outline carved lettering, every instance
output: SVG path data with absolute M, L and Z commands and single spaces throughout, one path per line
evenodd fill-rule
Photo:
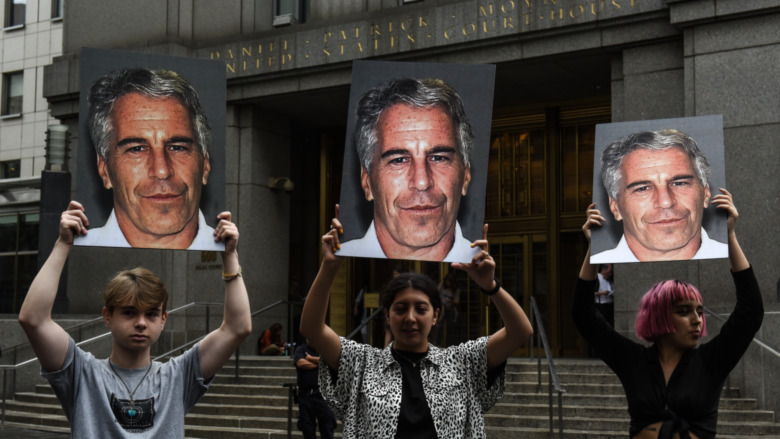
M 449 39 L 448 40 L 452 38 L 454 33 L 456 32 L 456 28 L 454 26 L 450 26 L 444 30 L 444 35 L 445 39 Z
M 496 27 L 496 23 L 495 19 L 496 18 L 492 19 L 492 23 L 489 29 L 488 26 L 488 21 L 486 20 L 482 22 L 483 26 L 483 31 L 484 33 L 488 33 L 492 32 L 495 28 Z
M 313 33 L 305 32 L 309 39 L 304 39 L 302 34 L 296 34 L 295 39 L 280 39 L 276 41 L 250 42 L 243 45 L 218 47 L 206 52 L 205 57 L 225 62 L 227 74 L 248 75 L 281 67 L 293 67 L 296 55 L 315 63 L 328 63 L 346 58 L 371 56 L 384 49 L 413 50 L 419 46 L 420 39 L 429 40 L 435 37 L 433 29 L 445 38 L 440 41 L 432 40 L 434 45 L 481 38 L 489 38 L 499 30 L 505 34 L 522 33 L 524 26 L 534 26 L 535 22 L 543 22 L 543 28 L 581 22 L 584 18 L 597 17 L 609 9 L 625 14 L 629 9 L 638 7 L 641 0 L 482 0 L 473 5 L 463 16 L 453 13 L 443 16 L 442 22 L 437 22 L 438 14 L 426 15 L 418 14 L 366 23 L 359 21 L 315 29 Z M 322 41 L 322 46 L 312 50 L 311 42 Z M 361 33 L 365 35 L 369 42 L 361 41 Z M 439 6 L 432 6 L 431 10 L 439 10 Z

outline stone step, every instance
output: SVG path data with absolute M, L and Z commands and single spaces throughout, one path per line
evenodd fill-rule
M 629 415 L 626 406 L 615 407 L 570 405 L 564 401 L 562 412 L 565 418 L 611 419 L 622 420 L 629 424 Z M 508 416 L 515 416 L 520 413 L 530 416 L 549 416 L 549 407 L 547 403 L 539 404 L 513 404 L 502 402 L 493 407 L 487 415 Z M 734 410 L 720 408 L 718 422 L 749 422 L 774 423 L 774 413 L 770 411 L 748 410 Z M 558 414 L 557 401 L 553 408 L 553 415 L 557 419 Z
M 186 437 L 191 438 L 225 438 L 262 437 L 283 439 L 287 437 L 288 390 L 280 384 L 295 382 L 295 371 L 290 357 L 241 357 L 239 364 L 241 377 L 236 384 L 233 372 L 235 363 L 229 362 L 215 378 L 206 394 L 186 417 Z M 624 438 L 628 429 L 628 416 L 625 397 L 619 381 L 605 365 L 597 360 L 569 360 L 556 363 L 559 379 L 565 390 L 563 397 L 564 438 Z M 489 439 L 549 438 L 548 375 L 544 362 L 541 377 L 541 392 L 537 393 L 539 379 L 536 362 L 525 359 L 510 359 L 507 366 L 507 387 L 504 397 L 485 416 L 487 435 Z M 725 391 L 720 406 L 718 437 L 729 439 L 749 437 L 780 437 L 780 428 L 774 421 L 773 412 L 755 410 L 758 404 L 754 399 L 726 397 L 732 392 Z M 7 403 L 6 421 L 27 427 L 68 431 L 68 424 L 48 383 L 36 386 L 35 392 L 17 394 L 16 399 Z M 297 430 L 297 406 L 293 405 L 293 437 L 301 437 Z M 555 424 L 557 422 L 557 394 L 553 394 Z

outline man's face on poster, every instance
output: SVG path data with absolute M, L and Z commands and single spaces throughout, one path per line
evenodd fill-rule
M 703 186 L 697 177 L 693 164 L 689 156 L 678 147 L 659 150 L 637 149 L 625 156 L 620 167 L 621 177 L 617 200 L 610 197 L 610 209 L 618 221 L 623 221 L 625 239 L 634 254 L 641 260 L 680 259 L 679 255 L 690 254 L 689 259 L 698 250 L 701 240 L 701 227 L 704 208 L 708 206 L 710 191 L 708 186 Z
M 466 195 L 471 176 L 469 165 L 463 162 L 455 136 L 455 128 L 449 115 L 440 108 L 415 108 L 401 104 L 396 104 L 387 109 L 380 117 L 377 126 L 377 145 L 373 153 L 370 172 L 362 168 L 361 183 L 367 200 L 374 200 L 374 220 L 378 239 L 387 253 L 387 243 L 405 248 L 411 251 L 435 246 L 442 242 L 454 239 L 455 225 L 461 197 Z
M 207 183 L 210 167 L 208 156 L 204 156 L 194 134 L 190 116 L 186 108 L 173 98 L 152 98 L 136 93 L 129 93 L 116 100 L 110 119 L 111 133 L 106 160 L 98 155 L 98 171 L 106 188 L 112 188 L 114 192 L 114 207 L 118 223 L 128 241 L 135 247 L 140 240 L 147 242 L 191 231 L 193 238 L 197 232 L 199 205 L 202 186 Z

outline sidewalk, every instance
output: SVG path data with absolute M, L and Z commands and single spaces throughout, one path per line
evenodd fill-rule
M 0 438 L 5 439 L 60 439 L 71 438 L 70 434 L 48 432 L 44 431 L 24 429 L 13 427 L 4 427 L 0 426 Z

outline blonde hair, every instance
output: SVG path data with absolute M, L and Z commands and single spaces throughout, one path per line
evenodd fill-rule
M 108 283 L 103 294 L 104 306 L 111 314 L 117 306 L 132 306 L 140 310 L 154 309 L 162 304 L 162 312 L 166 311 L 168 293 L 162 281 L 151 271 L 142 267 L 118 272 Z

